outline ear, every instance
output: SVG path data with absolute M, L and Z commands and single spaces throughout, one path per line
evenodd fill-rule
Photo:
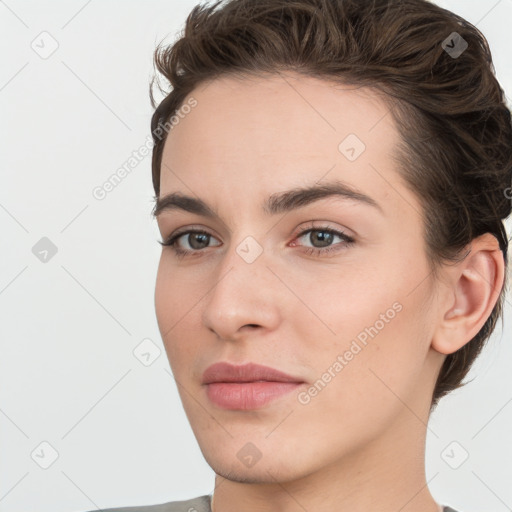
M 450 354 L 456 351 L 467 343 L 478 333 L 489 317 L 498 299 L 504 283 L 505 265 L 503 255 L 496 238 L 488 232 L 472 240 L 468 247 L 470 251 L 464 260 L 453 265 L 446 265 L 442 270 L 446 286 L 440 296 L 438 316 L 438 322 L 432 340 L 432 348 L 443 354 Z

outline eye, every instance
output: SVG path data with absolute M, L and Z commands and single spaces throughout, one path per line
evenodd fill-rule
M 338 230 L 334 229 L 328 226 L 317 227 L 304 229 L 298 234 L 296 240 L 303 238 L 310 241 L 314 246 L 305 247 L 303 251 L 308 254 L 321 256 L 342 250 L 347 247 L 355 243 L 355 239 Z M 193 256 L 198 256 L 208 247 L 211 240 L 217 240 L 211 234 L 203 230 L 189 230 L 175 233 L 163 241 L 158 242 L 163 246 L 170 247 L 178 257 Z M 189 246 L 184 248 L 180 243 L 181 238 Z M 337 237 L 342 241 L 333 245 Z M 294 241 L 291 245 L 292 247 L 297 245 Z
M 305 248 L 304 252 L 310 255 L 316 255 L 323 256 L 334 252 L 336 253 L 355 243 L 355 239 L 347 235 L 343 232 L 332 228 L 328 226 L 324 226 L 320 227 L 316 227 L 303 230 L 298 234 L 297 239 L 304 238 L 314 245 Z M 342 241 L 338 244 L 332 245 L 336 238 L 338 238 Z M 295 242 L 291 245 L 294 246 Z
M 164 241 L 158 241 L 163 246 L 170 246 L 177 256 L 184 256 L 193 253 L 197 253 L 208 246 L 208 242 L 215 238 L 209 233 L 202 230 L 189 230 L 187 231 L 179 232 L 172 235 Z M 190 248 L 182 248 L 178 242 L 182 237 L 188 244 Z

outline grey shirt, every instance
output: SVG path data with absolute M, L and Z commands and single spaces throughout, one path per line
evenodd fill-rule
M 188 500 L 171 502 L 160 504 L 145 506 L 126 507 L 109 509 L 104 509 L 100 512 L 211 512 L 211 495 L 204 495 L 199 497 Z M 444 512 L 457 512 L 457 511 L 445 505 Z

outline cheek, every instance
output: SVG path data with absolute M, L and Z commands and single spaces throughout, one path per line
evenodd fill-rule
M 165 342 L 165 334 L 172 325 L 173 323 L 173 317 L 175 310 L 175 302 L 176 294 L 172 286 L 171 276 L 168 268 L 164 261 L 164 256 L 162 255 L 159 263 L 155 287 L 155 310 L 160 332 L 163 339 Z
M 194 287 L 190 286 L 190 281 L 180 278 L 180 272 L 173 266 L 169 260 L 169 256 L 163 252 L 159 263 L 156 280 L 155 293 L 155 309 L 158 322 L 162 335 L 168 332 L 174 325 L 178 326 L 181 318 L 185 319 L 187 311 L 193 307 L 194 301 L 192 296 Z
M 186 272 L 180 272 L 169 259 L 168 255 L 163 254 L 160 260 L 156 279 L 155 292 L 155 312 L 160 333 L 173 374 L 177 377 L 182 376 L 190 377 L 190 371 L 199 363 L 204 355 L 204 345 L 206 333 L 201 323 L 201 308 L 205 306 L 203 300 L 211 287 L 206 280 L 199 276 L 194 282 Z
M 183 326 L 187 323 L 188 317 L 187 313 L 191 308 L 194 303 L 189 297 L 192 289 L 179 279 L 169 263 L 166 260 L 165 254 L 163 254 L 160 260 L 157 274 L 155 290 L 155 312 L 160 333 L 170 361 L 175 361 L 182 351 L 178 350 L 177 343 L 171 340 L 182 340 Z M 194 311 L 189 311 L 189 316 Z
M 330 279 L 317 274 L 314 282 L 310 280 L 304 281 L 296 289 L 298 296 L 307 297 L 306 303 L 315 314 L 308 312 L 301 303 L 293 313 L 297 353 L 306 355 L 314 379 L 320 379 L 319 388 L 325 383 L 331 390 L 325 397 L 333 393 L 332 399 L 357 406 L 357 401 L 399 402 L 396 396 L 407 396 L 412 390 L 422 369 L 429 347 L 429 327 L 428 306 L 425 300 L 429 292 L 426 282 L 417 287 L 413 276 L 428 274 L 419 268 L 409 268 L 405 272 L 403 265 L 388 265 L 384 276 L 381 269 L 366 267 L 364 273 L 354 267 Z
M 311 331 L 306 335 L 310 341 L 316 340 L 304 353 L 308 356 L 308 364 L 312 366 L 310 385 L 301 396 L 297 396 L 297 412 L 304 415 L 303 434 L 308 437 L 320 428 L 337 438 L 341 431 L 347 434 L 340 443 L 348 442 L 347 449 L 354 440 L 352 436 L 368 440 L 376 436 L 408 408 L 415 411 L 421 410 L 416 398 L 421 389 L 421 375 L 424 357 L 414 328 L 415 313 L 411 304 L 403 304 L 403 308 L 384 327 L 376 321 L 373 307 L 359 312 L 357 317 L 348 316 L 344 323 L 340 315 L 338 322 L 339 331 L 348 335 L 338 335 L 332 343 L 325 340 L 333 339 L 325 337 L 321 344 Z M 378 312 L 387 310 L 377 307 Z M 389 306 L 385 299 L 382 305 Z

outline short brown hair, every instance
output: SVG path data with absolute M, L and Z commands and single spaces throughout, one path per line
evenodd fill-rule
M 220 0 L 211 5 L 196 5 L 188 16 L 183 34 L 173 45 L 157 47 L 154 54 L 156 68 L 170 83 L 171 91 L 157 107 L 152 93 L 154 78 L 149 89 L 154 111 L 151 123 L 154 142 L 152 165 L 152 175 L 155 194 L 159 195 L 162 152 L 165 141 L 161 128 L 180 107 L 188 95 L 202 82 L 229 74 L 241 76 L 290 70 L 325 80 L 368 87 L 385 93 L 402 139 L 396 154 L 400 175 L 421 201 L 428 258 L 435 276 L 439 263 L 462 259 L 468 244 L 479 235 L 489 232 L 497 238 L 507 267 L 508 237 L 502 220 L 511 213 L 511 201 L 506 197 L 512 181 L 512 124 L 504 93 L 496 78 L 488 43 L 477 28 L 457 15 L 425 0 L 226 0 Z M 505 281 L 496 305 L 483 327 L 476 336 L 444 361 L 432 397 L 432 410 L 441 397 L 459 387 L 502 314 L 504 295 L 507 285 Z M 447 51 L 454 43 L 454 31 L 458 40 L 468 44 L 460 56 Z

